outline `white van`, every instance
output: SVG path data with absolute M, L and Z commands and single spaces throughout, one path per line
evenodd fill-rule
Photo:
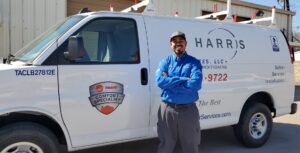
M 0 152 L 5 153 L 18 151 L 29 152 L 57 153 L 59 144 L 66 144 L 69 151 L 84 149 L 93 147 L 156 137 L 157 110 L 160 102 L 160 90 L 155 84 L 155 72 L 161 59 L 166 56 L 172 54 L 169 42 L 170 35 L 175 31 L 181 31 L 186 34 L 188 43 L 187 52 L 201 61 L 203 68 L 203 79 L 202 88 L 199 92 L 200 99 L 197 103 L 199 110 L 201 129 L 208 129 L 233 125 L 237 138 L 245 145 L 249 147 L 258 147 L 264 144 L 269 137 L 272 127 L 272 118 L 287 114 L 295 114 L 297 106 L 294 102 L 294 79 L 293 60 L 286 39 L 279 29 L 249 25 L 204 20 L 149 16 L 138 14 L 106 12 L 92 12 L 76 15 L 68 18 L 63 22 L 55 26 L 14 55 L 9 57 L 0 67 Z

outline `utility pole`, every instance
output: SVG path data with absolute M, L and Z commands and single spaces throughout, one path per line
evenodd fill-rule
M 285 0 L 286 4 L 286 10 L 289 11 L 290 11 L 290 9 L 289 0 Z
M 290 9 L 289 0 L 277 0 L 278 4 L 279 2 L 282 3 L 283 3 L 283 9 L 289 11 L 290 11 Z

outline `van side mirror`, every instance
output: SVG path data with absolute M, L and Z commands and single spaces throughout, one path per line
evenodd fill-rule
M 77 60 L 83 58 L 84 54 L 85 54 L 85 50 L 83 44 L 83 40 L 81 36 L 71 36 L 70 38 L 69 36 L 68 43 L 68 51 L 64 52 L 64 55 L 65 59 L 72 61 Z

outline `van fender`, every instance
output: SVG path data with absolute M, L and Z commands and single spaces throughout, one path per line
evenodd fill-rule
M 13 108 L 2 110 L 0 110 L 0 116 L 8 116 L 9 114 L 16 113 L 21 113 L 35 115 L 43 115 L 47 117 L 55 122 L 59 125 L 59 127 L 62 131 L 64 135 L 66 142 L 66 144 L 69 150 L 72 148 L 71 143 L 72 145 L 69 133 L 62 119 L 60 112 L 58 112 L 55 114 L 51 113 L 48 111 L 47 110 L 36 107 L 16 107 L 18 108 Z
M 273 114 L 271 115 L 274 117 L 276 116 L 276 112 L 275 105 L 273 97 L 270 93 L 271 92 L 265 91 L 256 91 L 258 92 L 249 93 L 247 97 L 244 101 L 239 110 L 239 120 L 243 111 L 246 107 L 246 106 L 251 104 L 252 103 L 258 102 L 266 105 L 270 110 Z

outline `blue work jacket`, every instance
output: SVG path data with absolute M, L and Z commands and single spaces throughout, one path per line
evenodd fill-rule
M 184 53 L 181 57 L 177 57 L 175 54 L 168 56 L 161 61 L 158 68 L 156 72 L 156 82 L 158 87 L 162 89 L 161 97 L 162 101 L 178 104 L 187 104 L 196 102 L 199 99 L 198 92 L 201 88 L 202 80 L 202 66 L 199 60 L 191 56 L 186 53 Z

